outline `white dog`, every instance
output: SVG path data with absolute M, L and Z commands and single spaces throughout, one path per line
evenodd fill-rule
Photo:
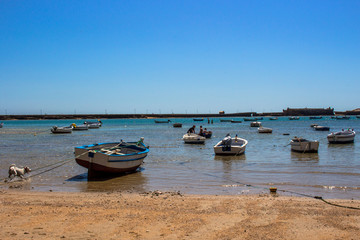
M 24 174 L 31 172 L 31 169 L 28 167 L 20 168 L 16 167 L 16 165 L 15 164 L 11 164 L 9 168 L 9 178 L 13 179 L 16 175 L 17 176 L 21 178 L 25 177 L 24 176 Z

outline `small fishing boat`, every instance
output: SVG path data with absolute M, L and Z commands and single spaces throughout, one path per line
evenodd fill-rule
M 256 121 L 259 119 L 255 118 L 244 118 L 244 121 Z
M 313 126 L 313 128 L 317 131 L 329 131 L 330 129 L 330 127 L 323 126 L 317 125 L 318 126 Z
M 240 120 L 231 120 L 231 123 L 242 123 L 242 121 Z
M 233 120 L 231 119 L 220 119 L 220 122 L 231 122 Z
M 238 155 L 244 153 L 247 145 L 248 141 L 242 138 L 237 137 L 237 135 L 236 134 L 235 138 L 231 138 L 231 137 L 229 133 L 225 138 L 220 141 L 213 147 L 214 149 L 215 155 Z
M 206 138 L 197 134 L 191 133 L 186 133 L 183 137 L 184 143 L 191 144 L 204 144 L 204 143 L 206 139 Z
M 290 141 L 291 149 L 292 151 L 306 153 L 314 152 L 318 152 L 319 144 L 319 142 L 317 141 L 313 141 L 302 138 L 299 138 L 295 137 Z
M 301 118 L 299 117 L 292 116 L 292 117 L 287 118 L 290 120 L 299 120 Z
M 84 124 L 87 124 L 89 129 L 100 128 L 102 126 L 102 122 L 99 120 L 97 121 L 85 121 Z
M 172 121 L 170 120 L 154 120 L 156 124 L 157 123 L 168 123 Z
M 357 115 L 356 118 L 360 119 L 360 116 Z
M 270 128 L 263 127 L 259 127 L 258 129 L 258 133 L 272 133 L 272 129 Z
M 142 164 L 144 159 L 148 155 L 149 149 L 143 144 L 143 137 L 137 142 L 122 142 L 124 141 L 109 143 L 102 143 L 82 146 L 80 147 L 75 147 L 75 158 L 77 163 L 81 166 L 86 168 L 90 171 L 98 172 L 113 173 L 118 173 L 133 172 Z
M 261 122 L 256 122 L 258 121 L 250 123 L 250 127 L 261 127 Z
M 180 123 L 174 123 L 173 126 L 175 128 L 181 128 L 182 126 L 182 124 Z
M 205 119 L 201 118 L 194 118 L 193 121 L 203 121 Z
M 344 130 L 337 132 L 329 134 L 327 137 L 329 143 L 353 143 L 354 141 L 355 135 L 356 135 L 355 131 L 352 130 L 354 129 L 346 129 L 348 130 Z
M 74 122 L 73 124 L 71 124 L 73 128 L 74 131 L 77 131 L 88 130 L 89 128 L 87 124 L 76 125 Z
M 205 137 L 206 138 L 211 138 L 212 134 L 212 131 L 205 131 L 201 134 L 198 135 Z
M 351 118 L 348 116 L 336 116 L 335 119 L 338 120 L 348 120 Z
M 309 119 L 322 119 L 322 116 L 310 116 Z
M 66 126 L 62 127 L 53 126 L 51 129 L 51 132 L 54 134 L 61 134 L 72 133 L 73 127 L 71 124 L 70 126 Z
M 276 117 L 270 117 L 269 120 L 278 120 L 278 118 Z
M 316 126 L 320 126 L 317 124 L 311 124 L 310 127 L 314 128 Z

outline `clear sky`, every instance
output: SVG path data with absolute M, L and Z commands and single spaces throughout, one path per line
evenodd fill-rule
M 253 111 L 259 112 L 280 111 L 288 107 L 333 107 L 337 110 L 349 110 L 360 107 L 360 1 L 267 0 L 263 1 L 221 0 L 217 1 L 207 0 L 99 1 L 0 0 L 0 114 L 147 113 L 216 113 L 222 109 L 227 113 Z

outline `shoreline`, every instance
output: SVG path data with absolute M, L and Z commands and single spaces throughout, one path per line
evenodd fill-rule
M 69 192 L 36 192 L 24 190 L 0 190 L 0 206 L 1 228 L 0 239 L 12 239 L 29 238 L 42 239 L 356 239 L 360 230 L 360 211 L 332 206 L 316 199 L 265 194 L 228 196 L 229 195 L 183 195 L 178 192 L 164 192 L 157 191 L 145 193 L 113 192 L 100 193 L 96 192 L 79 193 Z M 337 200 L 330 201 L 337 204 L 360 208 L 360 200 Z

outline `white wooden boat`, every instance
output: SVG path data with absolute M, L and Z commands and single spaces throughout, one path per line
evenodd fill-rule
M 100 128 L 102 126 L 102 122 L 99 120 L 97 121 L 85 121 L 84 124 L 87 124 L 89 129 Z
M 327 137 L 329 143 L 350 143 L 354 142 L 355 135 L 356 135 L 355 131 L 352 130 L 354 129 L 346 129 L 348 130 L 344 130 L 337 132 L 329 134 Z
M 238 155 L 244 153 L 247 145 L 248 141 L 242 138 L 238 138 L 237 135 L 233 138 L 228 134 L 225 138 L 220 141 L 213 147 L 214 149 L 215 155 Z
M 142 164 L 144 159 L 148 155 L 149 149 L 143 144 L 143 138 L 138 142 L 122 142 L 124 141 L 109 143 L 102 143 L 82 146 L 80 147 L 75 147 L 75 157 L 76 161 L 79 165 L 84 167 L 91 171 L 98 172 L 115 173 L 119 173 L 130 172 L 134 171 Z
M 299 117 L 292 116 L 292 117 L 287 118 L 290 120 L 299 120 L 301 118 Z
M 251 122 L 250 127 L 261 127 L 261 122 L 256 122 L 258 121 L 254 122 Z
M 71 124 L 70 126 L 60 127 L 54 126 L 51 128 L 51 132 L 55 134 L 61 134 L 72 133 L 73 127 Z
M 258 133 L 272 133 L 272 129 L 270 128 L 263 127 L 259 127 L 258 129 Z
M 203 144 L 205 142 L 206 138 L 197 134 L 191 133 L 186 133 L 183 137 L 184 143 L 191 144 Z
M 313 141 L 302 138 L 299 138 L 295 137 L 295 138 L 291 140 L 290 144 L 291 146 L 291 150 L 297 152 L 307 153 L 312 152 L 318 152 L 319 144 L 319 142 L 317 141 Z
M 89 128 L 87 124 L 76 125 L 74 122 L 72 125 L 74 131 L 77 131 L 88 130 L 88 128 Z
M 317 125 L 318 126 L 313 126 L 313 128 L 317 131 L 329 131 L 330 129 L 330 127 L 323 126 Z

